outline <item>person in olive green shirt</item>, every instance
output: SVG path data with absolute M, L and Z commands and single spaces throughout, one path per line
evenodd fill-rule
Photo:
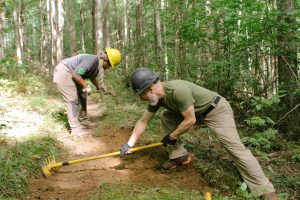
M 161 166 L 166 170 L 175 168 L 180 165 L 187 165 L 192 161 L 192 157 L 188 155 L 188 153 L 180 141 L 180 136 L 200 121 L 206 124 L 216 135 L 218 139 L 234 161 L 245 182 L 252 193 L 265 199 L 275 200 L 277 199 L 274 187 L 266 176 L 257 160 L 252 154 L 242 143 L 238 134 L 235 123 L 232 108 L 225 98 L 214 92 L 190 82 L 182 80 L 176 80 L 161 82 L 159 79 L 160 74 L 152 71 L 147 68 L 137 68 L 131 76 L 131 86 L 135 93 L 143 100 L 148 102 L 148 106 L 142 117 L 137 122 L 127 143 L 122 146 L 120 150 L 120 155 L 125 156 L 130 148 L 134 146 L 138 139 L 145 130 L 150 121 L 160 107 L 166 108 L 161 112 L 161 123 L 164 135 L 162 141 L 167 148 L 169 155 L 169 159 Z

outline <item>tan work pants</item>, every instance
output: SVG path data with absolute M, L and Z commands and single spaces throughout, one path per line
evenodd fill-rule
M 203 120 L 203 121 L 215 134 L 218 139 L 222 145 L 226 150 L 234 161 L 239 171 L 245 182 L 248 186 L 252 193 L 258 196 L 266 193 L 275 191 L 274 187 L 269 180 L 265 175 L 260 165 L 257 160 L 252 154 L 248 148 L 247 150 L 242 143 L 238 134 L 235 123 L 232 109 L 230 105 L 225 98 L 221 98 L 220 102 L 217 105 Z M 161 113 L 161 117 L 162 127 L 165 134 L 170 134 L 176 129 L 183 119 L 182 115 L 177 115 L 169 111 L 165 110 Z M 168 145 L 169 158 L 173 159 L 187 154 L 187 150 L 180 143 L 174 147 Z
M 72 77 L 70 70 L 64 65 L 60 63 L 55 68 L 53 76 L 53 81 L 57 86 L 59 90 L 62 94 L 65 101 L 67 107 L 67 111 L 68 121 L 71 128 L 72 129 L 74 129 L 80 126 L 78 119 L 78 98 L 77 89 Z

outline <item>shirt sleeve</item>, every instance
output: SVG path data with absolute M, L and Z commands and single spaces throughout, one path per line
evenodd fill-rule
M 157 110 L 161 107 L 157 105 L 156 106 L 152 106 L 148 104 L 147 109 L 147 111 L 154 113 L 158 111 Z
M 175 88 L 173 95 L 174 99 L 175 106 L 176 105 L 178 110 L 181 112 L 185 111 L 189 107 L 194 104 L 195 101 L 193 97 L 192 93 L 189 88 L 182 86 Z

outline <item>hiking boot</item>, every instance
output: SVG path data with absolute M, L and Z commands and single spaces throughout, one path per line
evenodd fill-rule
M 259 198 L 262 200 L 279 200 L 277 197 L 276 193 L 275 192 L 272 192 L 264 194 Z
M 89 118 L 86 112 L 82 111 L 78 113 L 80 114 L 79 115 L 78 120 L 81 122 L 87 120 L 89 120 Z
M 187 165 L 192 161 L 192 157 L 188 156 L 190 155 L 184 155 L 186 156 L 179 157 L 175 159 L 170 159 L 163 164 L 162 168 L 166 170 L 174 169 L 175 168 L 179 166 L 180 165 Z

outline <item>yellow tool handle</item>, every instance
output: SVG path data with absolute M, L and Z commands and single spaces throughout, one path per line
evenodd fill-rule
M 211 193 L 210 192 L 206 192 L 205 195 L 205 200 L 212 200 Z
M 120 155 L 120 151 L 116 151 L 118 152 L 114 152 L 100 155 L 96 156 L 89 157 L 80 159 L 67 161 L 56 163 L 52 165 L 53 168 L 58 167 L 60 167 L 64 165 L 68 165 L 76 163 L 84 162 L 87 161 L 94 160 L 102 158 L 109 157 L 113 156 Z M 129 153 L 138 151 L 150 148 L 161 146 L 164 144 L 162 143 L 153 143 L 155 144 L 151 144 L 143 146 L 132 148 L 128 150 Z

